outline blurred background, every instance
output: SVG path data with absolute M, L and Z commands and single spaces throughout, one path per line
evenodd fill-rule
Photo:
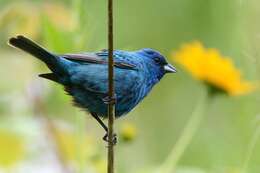
M 256 0 L 168 0 L 161 1 L 152 0 L 121 0 L 114 3 L 115 14 L 114 19 L 115 31 L 114 35 L 116 49 L 132 50 L 148 47 L 156 49 L 163 53 L 171 63 L 177 67 L 178 73 L 164 77 L 147 98 L 127 116 L 116 120 L 116 130 L 119 136 L 119 141 L 116 147 L 116 169 L 118 173 L 175 173 L 260 173 L 260 106 L 260 93 L 257 87 L 245 94 L 236 96 L 220 93 L 203 99 L 207 90 L 207 85 L 193 77 L 188 70 L 174 60 L 174 53 L 180 51 L 182 45 L 196 41 L 203 45 L 205 50 L 212 48 L 217 51 L 219 56 L 229 57 L 240 72 L 244 80 L 256 83 L 260 80 L 260 25 L 259 21 L 260 13 L 260 2 Z M 6 44 L 9 37 L 19 34 L 25 35 L 41 44 L 50 50 L 59 53 L 93 51 L 97 51 L 107 47 L 106 10 L 106 0 L 95 1 L 91 0 L 0 0 L 0 173 L 106 173 L 106 143 L 102 141 L 103 131 L 94 119 L 78 108 L 72 106 L 70 97 L 65 94 L 62 87 L 49 81 L 38 78 L 37 74 L 44 73 L 48 70 L 43 64 L 31 56 L 10 47 Z M 186 50 L 192 56 L 193 51 Z M 218 68 L 218 63 L 213 65 Z

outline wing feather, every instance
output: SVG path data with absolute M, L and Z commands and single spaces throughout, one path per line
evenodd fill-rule
M 70 60 L 81 61 L 89 63 L 98 64 L 106 64 L 108 63 L 107 60 L 95 54 L 85 53 L 87 54 L 66 54 L 61 56 L 63 57 Z M 120 68 L 132 70 L 135 70 L 136 68 L 136 66 L 132 64 L 125 62 L 119 62 L 115 60 L 114 65 L 115 67 Z

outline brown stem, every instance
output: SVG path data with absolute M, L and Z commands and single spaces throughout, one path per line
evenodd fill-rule
M 108 0 L 108 56 L 109 54 L 108 72 L 109 86 L 108 84 L 109 94 L 108 92 L 109 100 L 110 100 L 108 106 L 108 153 L 107 157 L 108 161 L 107 169 L 107 173 L 114 173 L 114 155 L 113 130 L 114 132 L 113 126 L 115 117 L 114 114 L 114 102 L 112 101 L 114 98 L 114 69 L 113 50 L 113 0 Z

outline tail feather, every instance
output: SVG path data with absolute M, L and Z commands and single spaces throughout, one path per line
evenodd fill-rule
M 55 82 L 60 83 L 60 81 L 58 77 L 58 76 L 53 73 L 47 73 L 43 74 L 40 74 L 39 77 L 41 77 Z
M 47 66 L 54 72 L 55 72 L 55 66 L 57 66 L 59 60 L 58 59 L 59 57 L 49 52 L 40 46 L 29 39 L 23 36 L 19 35 L 20 36 L 10 38 L 9 41 L 9 43 L 10 45 L 20 49 L 36 57 L 46 63 Z

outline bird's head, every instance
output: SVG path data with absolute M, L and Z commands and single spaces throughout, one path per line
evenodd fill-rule
M 156 76 L 159 81 L 164 75 L 164 74 L 169 73 L 175 73 L 177 72 L 176 68 L 167 62 L 164 56 L 157 51 L 154 50 L 149 48 L 144 48 L 137 52 L 144 58 L 145 58 L 145 62 L 149 69 L 148 70 L 153 72 Z

